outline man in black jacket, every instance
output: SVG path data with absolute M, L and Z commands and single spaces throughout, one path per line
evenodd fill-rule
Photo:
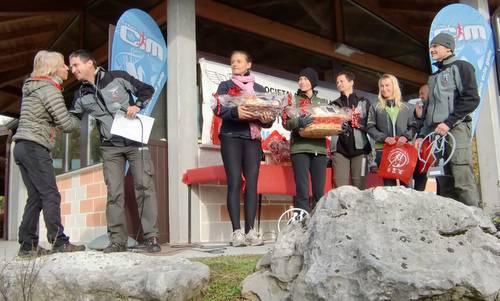
M 364 190 L 366 185 L 367 165 L 367 154 L 371 153 L 371 149 L 366 130 L 367 120 L 370 104 L 367 99 L 354 93 L 354 83 L 355 75 L 349 71 L 340 71 L 336 77 L 336 84 L 341 96 L 330 104 L 348 110 L 353 110 L 353 115 L 358 120 L 352 120 L 348 122 L 346 130 L 343 134 L 332 136 L 331 147 L 331 151 L 333 154 L 332 162 L 333 170 L 333 178 L 335 187 L 349 185 L 351 179 L 352 185 Z
M 148 252 L 159 252 L 161 248 L 157 240 L 158 230 L 156 226 L 157 216 L 157 203 L 153 177 L 153 166 L 147 145 L 143 146 L 139 143 L 110 133 L 115 114 L 119 111 L 125 111 L 127 116 L 132 118 L 147 104 L 154 93 L 154 88 L 136 79 L 124 71 L 108 71 L 96 66 L 96 61 L 87 50 L 77 50 L 70 55 L 70 67 L 73 74 L 83 85 L 76 91 L 73 107 L 70 112 L 80 117 L 84 113 L 88 113 L 97 120 L 100 135 L 104 177 L 107 188 L 107 195 L 106 218 L 110 244 L 102 251 L 106 253 L 127 251 L 128 232 L 125 224 L 124 195 L 124 178 L 125 164 L 128 160 L 133 175 L 134 181 L 135 194 L 144 235 L 144 243 Z M 131 94 L 135 95 L 138 99 L 132 104 Z
M 470 206 L 478 206 L 478 198 L 476 184 L 473 173 L 471 145 L 472 131 L 472 119 L 470 115 L 479 105 L 480 99 L 478 92 L 474 68 L 470 63 L 458 59 L 454 56 L 455 42 L 454 37 L 446 33 L 440 33 L 434 37 L 430 44 L 430 53 L 438 70 L 430 76 L 428 81 L 429 89 L 429 98 L 425 116 L 424 127 L 420 134 L 425 135 L 433 130 L 436 134 L 443 135 L 450 133 L 454 136 L 456 141 L 455 150 L 449 163 L 444 167 L 446 175 L 437 177 L 439 195 L 452 198 Z M 446 148 L 446 156 L 450 155 L 451 146 Z

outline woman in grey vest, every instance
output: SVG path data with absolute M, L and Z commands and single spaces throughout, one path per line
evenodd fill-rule
M 19 256 L 35 256 L 47 254 L 48 250 L 38 246 L 38 228 L 40 212 L 42 210 L 47 230 L 48 242 L 53 245 L 52 252 L 68 252 L 85 250 L 85 246 L 74 245 L 69 242 L 69 237 L 64 234 L 64 229 L 61 223 L 60 209 L 61 197 L 56 184 L 56 180 L 50 152 L 54 148 L 55 128 L 60 129 L 65 132 L 69 132 L 80 127 L 80 121 L 68 113 L 61 91 L 63 82 L 68 76 L 68 67 L 64 62 L 64 58 L 61 53 L 42 50 L 37 53 L 34 59 L 34 69 L 30 76 L 24 83 L 22 91 L 23 93 L 19 124 L 17 131 L 13 138 L 16 143 L 14 149 L 14 159 L 19 168 L 28 193 L 28 197 L 19 231 L 19 241 L 20 245 Z

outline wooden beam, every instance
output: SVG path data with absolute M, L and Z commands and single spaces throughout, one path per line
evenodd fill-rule
M 13 40 L 25 37 L 29 37 L 35 35 L 37 35 L 43 33 L 56 31 L 57 29 L 58 24 L 48 24 L 46 25 L 38 26 L 34 26 L 31 28 L 22 28 L 22 29 L 0 35 L 0 41 L 4 42 L 5 41 Z
M 414 1 L 392 0 L 378 0 L 379 6 L 384 9 L 388 9 L 392 10 L 393 9 L 411 11 L 431 11 L 436 12 L 448 5 L 459 2 L 455 0 L 446 0 L 426 1 L 423 4 L 422 1 Z
M 21 69 L 13 70 L 15 71 L 4 72 L 0 73 L 0 88 L 2 88 L 12 83 L 18 82 L 23 80 L 32 70 L 32 66 L 28 66 Z
M 0 89 L 0 93 L 11 97 L 20 97 L 22 92 L 23 91 L 19 88 L 12 86 L 7 86 Z
M 404 15 L 392 13 L 389 9 L 380 6 L 377 0 L 354 0 L 358 5 L 364 8 L 372 13 L 377 16 L 383 19 L 411 37 L 412 37 L 421 43 L 425 45 L 426 36 L 422 36 L 420 32 L 413 30 L 410 23 L 404 16 Z
M 334 21 L 336 42 L 340 43 L 344 43 L 345 40 L 344 35 L 344 30 L 343 13 L 341 0 L 334 0 L 334 16 L 335 20 Z
M 87 4 L 88 0 L 78 0 L 64 1 L 44 0 L 28 1 L 18 0 L 11 0 L 9 1 L 3 0 L 0 9 L 0 13 L 16 13 L 20 12 L 22 13 L 29 12 L 30 14 L 44 12 L 55 12 L 80 11 L 84 9 L 86 4 Z
M 414 83 L 421 84 L 427 81 L 428 74 L 403 65 L 368 53 L 364 53 L 360 51 L 356 51 L 349 55 L 344 55 L 337 52 L 333 41 L 325 38 L 320 37 L 268 19 L 251 14 L 211 0 L 198 0 L 196 3 L 196 12 L 197 16 L 228 26 L 256 34 L 271 39 L 288 44 L 338 60 L 361 66 L 378 72 L 391 73 L 401 78 Z

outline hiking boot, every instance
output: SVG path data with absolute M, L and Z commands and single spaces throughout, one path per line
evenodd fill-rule
M 50 253 L 50 251 L 46 249 L 39 246 L 29 249 L 23 249 L 22 246 L 19 250 L 18 255 L 20 257 L 26 258 L 27 257 L 37 257 L 47 255 L 51 254 Z
M 260 237 L 259 233 L 252 228 L 246 235 L 246 236 L 245 240 L 247 245 L 255 246 L 259 246 L 264 244 L 262 239 Z
M 245 246 L 245 235 L 243 231 L 244 230 L 238 229 L 232 233 L 232 239 L 231 244 L 234 248 L 235 247 Z
M 52 248 L 52 252 L 54 253 L 59 252 L 70 252 L 85 251 L 86 247 L 83 245 L 76 245 L 69 242 L 66 243 L 59 246 L 55 246 Z
M 119 252 L 123 252 L 127 251 L 127 248 L 125 244 L 116 242 L 111 242 L 107 247 L 103 249 L 103 253 L 110 253 Z
M 157 237 L 151 237 L 147 239 L 145 239 L 144 244 L 145 247 L 147 252 L 152 253 L 160 252 L 161 251 L 161 247 L 158 241 Z

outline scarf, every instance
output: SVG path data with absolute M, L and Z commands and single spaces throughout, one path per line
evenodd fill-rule
M 241 76 L 243 75 L 232 75 L 231 79 L 233 83 L 237 86 L 244 92 L 251 95 L 255 95 L 254 87 L 255 79 L 253 75 Z M 260 139 L 261 137 L 261 127 L 260 123 L 256 122 L 249 122 L 250 132 L 251 139 Z

